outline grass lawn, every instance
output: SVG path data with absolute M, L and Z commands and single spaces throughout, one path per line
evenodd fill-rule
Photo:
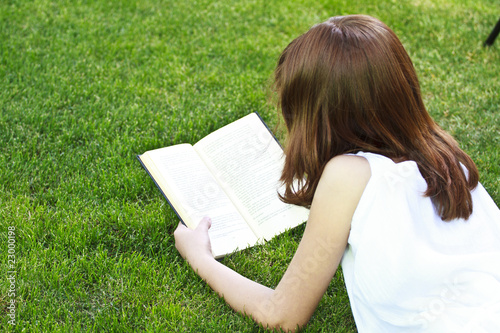
M 413 59 L 419 75 L 427 107 L 439 124 L 453 134 L 478 165 L 482 183 L 500 205 L 500 38 L 490 49 L 481 46 L 499 18 L 500 6 L 496 0 L 347 1 L 307 0 L 296 1 L 254 0 L 246 1 L 98 0 L 4 0 L 0 2 L 0 210 L 0 332 L 257 332 L 262 330 L 249 319 L 236 314 L 191 271 L 174 249 L 172 233 L 178 221 L 175 215 L 138 162 L 135 154 L 175 143 L 194 142 L 217 128 L 257 110 L 272 128 L 277 122 L 276 111 L 269 103 L 269 81 L 280 51 L 296 36 L 332 15 L 361 13 L 372 15 L 386 22 L 398 34 Z M 303 226 L 277 237 L 270 243 L 225 257 L 222 262 L 248 277 L 273 287 L 278 283 L 300 239 Z M 340 270 L 336 275 L 305 332 L 356 332 Z M 15 300 L 15 325 L 9 323 L 10 301 Z

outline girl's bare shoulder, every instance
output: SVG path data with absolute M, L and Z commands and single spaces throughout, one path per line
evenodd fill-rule
M 357 185 L 360 186 L 365 187 L 371 175 L 370 163 L 364 157 L 353 155 L 339 155 L 332 158 L 325 166 L 322 176 L 322 181 L 327 183 L 351 186 Z

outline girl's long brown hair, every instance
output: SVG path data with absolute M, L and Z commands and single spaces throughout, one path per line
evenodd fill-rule
M 308 32 L 292 41 L 282 53 L 275 71 L 275 84 L 283 117 L 288 131 L 288 136 L 285 148 L 285 165 L 280 180 L 286 185 L 282 201 L 308 207 L 312 203 L 313 196 L 326 163 L 334 156 L 361 151 L 377 153 L 395 159 L 415 160 L 428 186 L 425 195 L 431 198 L 438 213 L 445 222 L 459 217 L 467 219 L 472 212 L 472 201 L 470 192 L 478 184 L 478 171 L 472 159 L 460 149 L 456 141 L 433 121 L 424 106 L 416 73 L 410 58 L 394 32 L 383 23 L 369 16 L 355 15 L 333 18 L 311 28 Z M 469 171 L 467 177 L 461 164 Z

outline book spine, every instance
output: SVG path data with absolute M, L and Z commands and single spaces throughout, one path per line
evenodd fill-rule
M 182 224 L 186 226 L 186 225 L 181 217 L 171 202 L 167 196 L 163 191 L 159 185 L 152 176 L 151 174 L 141 159 L 141 155 L 136 155 L 137 158 L 140 163 L 149 176 L 153 181 L 156 186 L 162 194 L 165 199 L 179 219 Z
M 267 129 L 272 136 L 281 148 L 283 149 L 282 145 L 281 144 L 278 140 L 277 138 L 271 130 L 266 123 L 262 118 L 258 112 L 254 112 L 259 118 Z

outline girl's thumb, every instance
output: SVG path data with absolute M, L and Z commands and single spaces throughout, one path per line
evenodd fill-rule
M 210 217 L 204 216 L 200 222 L 199 227 L 202 227 L 208 229 L 206 230 L 210 229 L 212 221 L 211 221 Z

